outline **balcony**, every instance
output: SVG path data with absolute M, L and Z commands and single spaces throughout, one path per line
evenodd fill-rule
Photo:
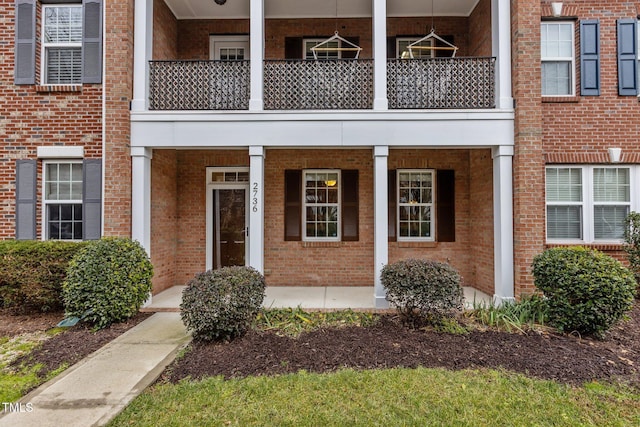
M 342 110 L 371 109 L 373 104 L 373 60 L 264 60 L 264 110 Z M 474 109 L 495 107 L 495 57 L 475 58 L 392 59 L 387 61 L 387 94 L 390 109 Z M 149 109 L 154 110 L 247 110 L 249 103 L 249 61 L 150 61 L 150 90 Z

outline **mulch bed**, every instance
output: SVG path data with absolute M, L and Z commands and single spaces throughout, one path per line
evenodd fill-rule
M 449 369 L 481 368 L 500 369 L 522 373 L 532 377 L 576 385 L 593 380 L 623 381 L 640 387 L 640 304 L 636 304 L 629 321 L 620 323 L 601 341 L 573 336 L 531 331 L 525 334 L 500 332 L 492 330 L 472 332 L 466 335 L 455 335 L 423 330 L 414 330 L 404 327 L 395 315 L 385 315 L 372 327 L 359 327 L 326 328 L 303 334 L 296 338 L 278 336 L 274 333 L 250 331 L 244 336 L 229 343 L 215 343 L 193 342 L 187 354 L 169 367 L 161 377 L 162 381 L 176 382 L 186 377 L 195 379 L 220 375 L 226 378 L 239 378 L 256 375 L 274 375 L 292 373 L 302 370 L 310 372 L 330 372 L 345 368 L 364 369 L 403 367 L 437 367 Z
M 43 342 L 41 346 L 29 354 L 13 361 L 11 365 L 16 366 L 25 363 L 32 365 L 42 363 L 43 367 L 40 372 L 42 374 L 55 369 L 65 363 L 70 367 L 150 316 L 152 313 L 139 313 L 125 322 L 114 324 L 101 330 L 95 331 L 85 324 L 79 324 Z M 14 316 L 7 312 L 1 312 L 0 321 L 3 325 L 0 329 L 0 336 L 12 336 L 26 332 L 43 331 L 54 327 L 64 317 L 63 313 L 48 313 Z

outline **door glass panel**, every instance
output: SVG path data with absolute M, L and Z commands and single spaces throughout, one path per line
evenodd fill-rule
M 245 205 L 246 189 L 220 189 L 213 192 L 216 200 L 214 235 L 214 264 L 215 268 L 219 268 L 227 266 L 245 266 L 245 248 L 246 234 Z

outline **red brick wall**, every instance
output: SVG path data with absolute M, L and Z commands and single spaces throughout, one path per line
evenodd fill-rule
M 512 59 L 513 93 L 516 100 L 515 121 L 514 192 L 514 227 L 515 293 L 516 297 L 523 293 L 534 292 L 532 277 L 530 273 L 533 257 L 544 249 L 545 237 L 544 163 L 543 156 L 541 89 L 540 62 L 540 0 L 512 0 Z
M 163 0 L 154 0 L 153 9 L 154 18 L 153 21 L 153 59 L 160 60 L 173 59 L 177 59 L 178 45 L 177 32 L 178 22 L 169 8 Z
M 104 124 L 106 134 L 104 163 L 106 172 L 104 186 L 104 234 L 109 235 L 131 237 L 131 175 L 129 103 L 132 97 L 133 63 L 133 1 L 125 0 L 110 0 L 105 2 L 106 8 L 106 28 L 105 41 L 106 57 L 105 66 L 107 70 L 104 80 L 106 112 Z
M 470 150 L 399 150 L 392 149 L 389 154 L 388 165 L 389 169 L 416 168 L 445 169 L 453 169 L 455 173 L 455 193 L 456 197 L 455 206 L 456 224 L 455 228 L 456 242 L 418 242 L 414 243 L 404 242 L 389 242 L 389 263 L 409 258 L 426 258 L 449 263 L 457 269 L 463 278 L 464 285 L 480 286 L 479 279 L 484 279 L 477 274 L 476 261 L 472 261 L 470 251 L 482 250 L 475 247 L 476 242 L 472 240 L 473 234 L 470 221 L 470 216 L 475 214 L 476 209 L 485 209 L 488 202 L 490 210 L 491 197 L 484 194 L 472 198 L 471 189 L 472 165 L 471 158 L 479 155 L 472 155 Z M 493 293 L 493 277 L 489 283 L 482 283 L 482 289 L 487 288 Z M 487 168 L 481 159 L 475 162 L 483 168 L 472 173 L 479 174 Z M 471 213 L 471 199 L 479 204 L 474 206 L 474 213 Z M 483 242 L 478 244 L 484 245 L 491 242 Z M 479 219 L 481 225 L 485 218 Z
M 14 85 L 14 70 L 15 4 L 14 0 L 0 0 L 0 217 L 0 239 L 15 239 L 15 175 L 17 159 L 36 159 L 36 147 L 57 145 L 76 146 L 84 146 L 85 158 L 98 158 L 102 156 L 102 134 L 101 111 L 102 87 L 96 84 L 84 84 L 79 91 L 51 91 L 46 87 L 35 85 Z M 36 50 L 37 75 L 36 81 L 41 82 L 39 62 L 41 57 L 41 48 L 38 43 Z M 38 11 L 36 27 L 38 35 L 41 31 L 41 15 Z M 38 236 L 41 232 L 41 209 L 38 205 Z M 41 164 L 39 164 L 38 181 L 38 193 L 41 188 Z
M 178 59 L 209 59 L 209 35 L 222 35 L 249 34 L 249 20 L 179 20 L 177 24 Z M 284 44 L 286 36 L 308 37 L 328 37 L 336 31 L 336 19 L 267 19 L 265 25 L 265 59 L 284 59 Z M 359 45 L 363 48 L 360 58 L 372 58 L 372 23 L 370 18 L 340 18 L 337 25 L 340 35 L 344 37 L 359 36 Z M 438 35 L 453 35 L 455 44 L 459 47 L 458 56 L 465 56 L 469 54 L 469 19 L 462 17 L 437 17 L 434 21 Z M 409 17 L 401 18 L 395 17 L 387 19 L 387 35 L 392 36 L 408 36 L 425 35 L 431 30 L 431 17 Z M 480 35 L 482 42 L 476 42 L 475 50 L 481 50 L 487 35 Z M 481 10 L 474 19 L 481 22 L 486 17 Z M 490 13 L 487 28 L 482 28 L 482 31 L 488 31 L 490 53 Z
M 177 152 L 173 150 L 154 150 L 151 166 L 151 260 L 154 266 L 153 292 L 157 293 L 176 284 L 175 280 L 177 268 L 176 260 L 178 235 L 176 231 L 178 226 L 177 209 L 178 198 L 177 193 L 178 182 L 177 177 Z
M 267 150 L 265 161 L 265 269 L 267 284 L 271 286 L 372 286 L 374 278 L 373 263 L 373 159 L 370 148 L 361 150 Z M 333 242 L 329 243 L 284 241 L 284 169 L 306 169 L 309 168 L 350 169 L 359 171 L 359 242 Z
M 545 161 L 566 163 L 607 162 L 607 147 L 621 147 L 629 161 L 637 162 L 640 152 L 640 106 L 637 97 L 622 97 L 617 95 L 617 58 L 616 19 L 638 16 L 640 3 L 620 0 L 604 1 L 564 1 L 563 17 L 576 22 L 576 96 L 568 98 L 542 98 L 541 91 L 539 26 L 541 19 L 551 15 L 550 1 L 525 1 L 512 1 L 513 15 L 512 19 L 514 96 L 516 100 L 516 154 L 514 160 L 514 207 L 516 282 L 516 295 L 534 291 L 533 280 L 530 273 L 533 256 L 545 249 L 545 209 L 544 176 Z M 579 20 L 600 19 L 601 96 L 580 96 L 579 43 Z M 624 258 L 616 245 L 593 245 L 619 258 Z
M 206 167 L 248 167 L 249 162 L 248 150 L 208 150 L 206 151 L 177 151 L 177 215 L 178 219 L 177 234 L 177 248 L 175 284 L 184 284 L 197 273 L 205 271 L 206 261 Z M 171 235 L 164 238 L 170 239 Z
M 491 11 L 491 0 L 480 0 L 469 18 L 469 47 L 468 56 L 492 56 L 492 34 Z
M 473 284 L 478 289 L 490 295 L 494 295 L 494 241 L 493 182 L 493 163 L 490 150 L 470 150 L 469 156 L 470 172 L 470 220 L 469 233 L 470 249 L 469 260 L 472 271 Z

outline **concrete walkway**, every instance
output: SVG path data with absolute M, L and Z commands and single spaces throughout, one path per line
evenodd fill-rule
M 99 426 L 107 423 L 158 377 L 166 366 L 173 361 L 178 350 L 190 340 L 178 313 L 156 313 L 49 382 L 42 385 L 19 401 L 20 405 L 11 410 L 0 407 L 0 427 L 20 427 L 26 426 L 48 427 Z

